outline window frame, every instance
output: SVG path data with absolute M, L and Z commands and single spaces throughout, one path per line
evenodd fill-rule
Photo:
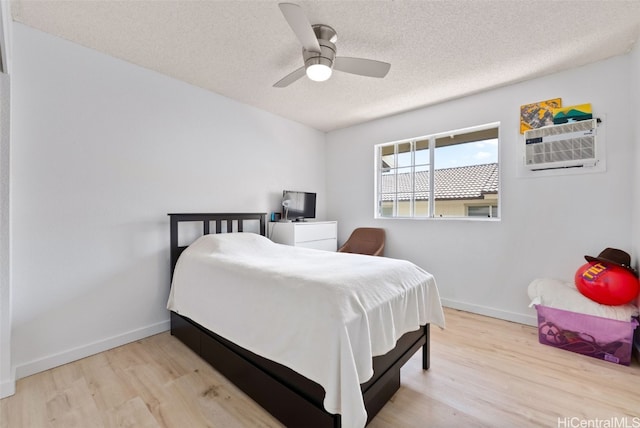
M 436 133 L 383 143 L 375 144 L 374 149 L 374 218 L 386 220 L 402 219 L 419 220 L 488 221 L 498 221 L 502 219 L 501 172 L 500 151 L 501 131 L 500 122 L 491 122 L 486 124 L 457 129 L 450 131 Z M 498 184 L 497 197 L 495 201 L 486 201 L 483 205 L 498 205 L 495 209 L 497 216 L 484 217 L 472 216 L 435 216 L 435 170 L 434 166 L 436 145 L 436 140 L 445 137 L 449 137 L 453 139 L 458 135 L 468 134 L 496 129 L 498 143 L 497 152 Z M 393 216 L 382 216 L 380 205 L 383 196 L 382 189 L 382 148 L 394 145 L 395 147 L 408 143 L 412 144 L 411 158 L 411 192 L 412 196 L 409 206 L 409 215 L 398 215 L 398 195 L 397 180 L 394 196 Z M 428 212 L 426 216 L 415 216 L 415 207 L 416 182 L 415 175 L 415 144 L 425 140 L 429 141 L 428 147 L 429 155 L 429 165 Z M 397 155 L 397 149 L 394 149 L 394 156 Z M 400 165 L 393 168 L 401 169 Z M 465 214 L 468 208 L 465 204 Z M 463 142 L 455 144 L 463 144 Z

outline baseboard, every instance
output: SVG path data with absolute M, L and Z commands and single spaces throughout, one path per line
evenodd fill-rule
M 15 375 L 13 375 L 12 378 L 4 381 L 0 382 L 0 399 L 10 396 L 14 394 L 15 394 Z
M 528 315 L 506 311 L 484 306 L 476 305 L 445 298 L 441 298 L 442 305 L 451 308 L 496 318 L 527 325 L 537 326 L 537 315 Z
M 75 348 L 15 366 L 15 378 L 16 380 L 74 361 L 141 339 L 170 330 L 170 321 L 166 320 L 146 327 L 141 328 Z

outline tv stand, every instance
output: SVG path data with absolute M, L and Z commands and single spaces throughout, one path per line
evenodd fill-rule
M 272 222 L 268 224 L 268 236 L 273 242 L 289 245 L 331 251 L 337 251 L 337 221 L 293 221 L 288 223 L 276 222 Z

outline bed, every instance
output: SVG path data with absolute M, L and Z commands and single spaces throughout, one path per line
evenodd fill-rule
M 429 323 L 445 324 L 435 283 L 430 275 L 410 263 L 358 255 L 342 254 L 283 246 L 265 239 L 265 213 L 202 214 L 170 214 L 170 241 L 172 284 L 168 307 L 171 311 L 171 333 L 199 355 L 286 426 L 293 427 L 359 427 L 370 421 L 400 387 L 400 368 L 421 349 L 423 370 L 429 369 Z M 415 286 L 399 286 L 402 295 L 412 295 L 430 303 L 415 309 L 399 298 L 387 299 L 386 291 L 375 294 L 358 271 L 374 271 L 382 263 L 378 276 L 392 264 L 405 263 L 401 269 L 413 269 L 407 274 L 416 285 L 412 275 L 429 279 Z M 325 291 L 324 283 L 341 271 L 356 285 L 352 288 L 373 296 L 372 300 L 385 298 L 384 304 L 370 304 L 350 296 L 355 292 L 338 282 Z M 187 244 L 181 236 L 181 225 L 200 224 L 202 236 Z M 317 265 L 337 263 L 329 276 L 305 263 L 317 261 Z M 386 318 L 394 305 L 414 316 Z M 346 303 L 334 304 L 334 297 L 346 295 Z M 209 295 L 211 300 L 191 296 Z M 321 363 L 325 350 L 327 365 Z M 246 233 L 250 227 L 256 234 Z

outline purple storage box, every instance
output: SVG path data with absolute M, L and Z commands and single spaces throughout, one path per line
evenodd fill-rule
M 636 357 L 640 363 L 640 328 L 637 328 L 635 332 L 635 341 L 634 345 L 635 349 L 635 353 Z
M 541 305 L 535 305 L 538 317 L 539 342 L 543 344 L 623 365 L 630 365 L 634 338 L 634 331 L 638 325 L 636 318 L 629 321 L 621 321 L 563 310 Z

